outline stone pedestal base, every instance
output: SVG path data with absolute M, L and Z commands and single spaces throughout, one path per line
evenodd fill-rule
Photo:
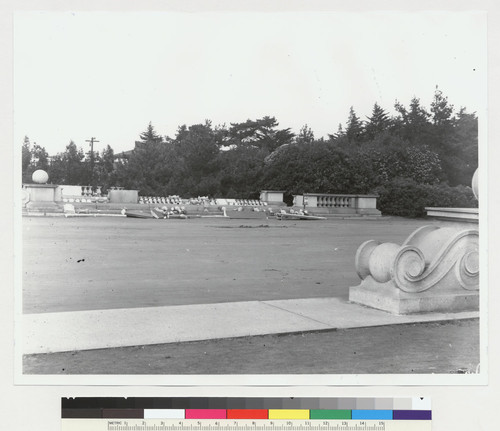
M 404 314 L 430 312 L 448 312 L 475 311 L 479 309 L 479 231 L 473 227 L 459 224 L 448 227 L 423 226 L 412 233 L 401 246 L 393 243 L 380 243 L 372 240 L 366 241 L 358 248 L 355 260 L 356 270 L 362 281 L 359 286 L 349 288 L 349 300 L 364 305 L 397 314 Z
M 24 191 L 23 201 L 27 210 L 29 211 L 44 212 L 53 212 L 62 211 L 62 208 L 58 205 L 56 193 L 57 185 L 47 184 L 26 184 L 22 186 Z
M 62 207 L 55 202 L 51 202 L 39 201 L 37 202 L 29 202 L 26 204 L 26 208 L 28 211 L 47 212 L 53 212 L 62 211 Z
M 395 314 L 407 314 L 431 312 L 448 312 L 452 313 L 464 311 L 477 311 L 479 308 L 479 292 L 463 290 L 459 291 L 439 291 L 439 289 L 431 289 L 428 291 L 416 293 L 410 292 L 405 292 L 395 286 L 392 280 L 385 283 L 376 282 L 371 276 L 364 279 L 360 285 L 349 288 L 349 301 Z
M 109 199 L 111 203 L 123 203 L 121 204 L 134 203 L 132 204 L 138 203 L 139 199 L 138 194 L 138 190 L 110 190 L 108 193 Z
M 281 206 L 285 206 L 287 205 L 283 202 L 284 192 L 285 191 L 271 191 L 263 190 L 260 194 L 260 201 L 265 202 L 270 205 Z

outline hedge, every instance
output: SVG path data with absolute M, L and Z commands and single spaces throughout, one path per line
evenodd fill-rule
M 474 196 L 471 188 L 464 186 L 451 187 L 445 184 L 434 185 L 424 184 L 420 184 L 409 178 L 396 178 L 385 185 L 376 189 L 380 197 L 378 201 L 378 209 L 385 215 L 393 215 L 405 217 L 422 217 L 426 215 L 425 207 L 450 207 L 473 208 L 478 206 L 478 202 Z

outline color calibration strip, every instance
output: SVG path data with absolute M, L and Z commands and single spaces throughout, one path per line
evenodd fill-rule
M 291 398 L 287 399 L 279 398 L 250 398 L 246 399 L 238 398 L 64 398 L 62 402 L 62 419 L 169 419 L 222 420 L 229 419 L 238 420 L 242 419 L 249 420 L 367 420 L 392 421 L 418 420 L 431 421 L 432 415 L 429 398 L 378 398 Z

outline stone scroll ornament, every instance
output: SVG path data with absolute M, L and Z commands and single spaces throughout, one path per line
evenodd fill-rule
M 371 240 L 365 242 L 358 248 L 355 259 L 355 266 L 359 277 L 363 280 L 371 277 L 374 282 L 384 284 L 388 283 L 405 292 L 412 293 L 424 292 L 430 289 L 438 289 L 448 291 L 460 289 L 471 291 L 479 290 L 479 234 L 476 228 L 424 226 L 413 232 L 402 245 L 391 243 L 381 243 Z
M 397 314 L 404 314 L 439 311 L 444 312 L 476 311 L 479 306 L 479 231 L 476 223 L 459 221 L 440 226 L 434 225 L 424 226 L 411 233 L 403 244 L 385 243 L 369 240 L 360 245 L 355 256 L 355 269 L 362 281 L 360 285 L 349 288 L 349 301 Z M 477 188 L 477 171 L 472 182 L 473 193 L 478 197 Z

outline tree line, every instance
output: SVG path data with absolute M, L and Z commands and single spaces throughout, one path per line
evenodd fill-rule
M 386 213 L 408 216 L 424 215 L 424 206 L 477 206 L 469 186 L 478 162 L 478 117 L 462 107 L 457 112 L 440 90 L 436 87 L 430 109 L 426 109 L 415 96 L 407 107 L 396 100 L 393 116 L 375 102 L 370 117 L 361 120 L 352 106 L 345 124 L 339 124 L 336 132 L 318 139 L 307 124 L 296 135 L 288 128 L 280 128 L 276 118 L 268 116 L 258 119 L 215 126 L 208 120 L 201 124 L 179 126 L 174 137 L 159 136 L 151 122 L 135 143 L 135 148 L 117 158 L 110 146 L 100 153 L 94 153 L 94 171 L 90 172 L 90 155 L 70 142 L 65 151 L 50 159 L 42 146 L 31 145 L 27 137 L 23 145 L 23 181 L 27 182 L 35 169 L 46 169 L 53 183 L 103 186 L 104 190 L 112 186 L 138 189 L 141 195 L 165 196 L 175 194 L 185 197 L 198 196 L 231 197 L 255 199 L 263 189 L 283 190 L 290 201 L 295 193 L 378 193 L 381 210 Z

